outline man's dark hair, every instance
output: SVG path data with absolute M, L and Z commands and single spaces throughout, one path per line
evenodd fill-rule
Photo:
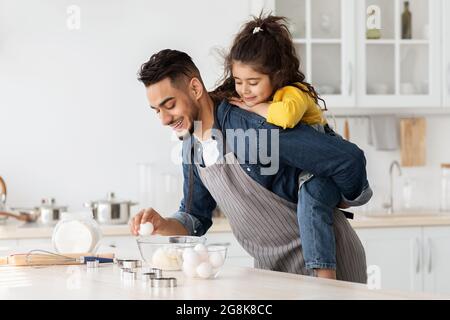
M 180 83 L 180 80 L 184 80 L 186 78 L 190 79 L 196 77 L 201 81 L 200 73 L 189 55 L 180 51 L 168 49 L 165 49 L 152 55 L 149 60 L 142 65 L 138 74 L 138 80 L 142 82 L 147 87 L 160 81 L 166 78 L 170 79 L 171 83 L 175 86 Z

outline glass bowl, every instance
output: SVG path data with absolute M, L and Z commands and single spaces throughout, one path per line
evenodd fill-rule
M 150 267 L 161 269 L 167 271 L 172 271 L 181 270 L 183 259 L 182 257 L 184 249 L 189 248 L 194 248 L 198 243 L 203 245 L 206 241 L 206 237 L 188 236 L 168 236 L 152 235 L 150 236 L 138 237 L 136 241 L 142 258 Z
M 227 255 L 227 246 L 223 245 L 211 245 L 203 246 L 199 246 L 184 248 L 182 258 L 183 258 L 182 271 L 188 277 L 193 278 L 212 279 L 217 277 L 221 269 L 225 262 Z

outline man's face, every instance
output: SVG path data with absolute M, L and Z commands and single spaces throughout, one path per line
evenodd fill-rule
M 177 136 L 181 139 L 189 133 L 193 133 L 193 125 L 195 120 L 198 120 L 198 105 L 194 99 L 189 95 L 189 84 L 180 82 L 179 87 L 174 87 L 168 77 L 158 82 L 147 87 L 147 97 L 151 107 L 158 115 L 163 125 L 171 127 L 175 132 Z

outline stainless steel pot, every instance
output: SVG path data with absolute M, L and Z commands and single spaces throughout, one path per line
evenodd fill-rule
M 130 207 L 137 204 L 133 202 L 129 201 L 121 201 L 116 199 L 114 192 L 109 192 L 106 200 L 93 201 L 85 203 L 85 206 L 91 208 L 93 212 L 94 218 L 101 224 L 127 224 L 130 217 Z
M 39 212 L 39 217 L 38 219 L 41 224 L 50 225 L 54 224 L 60 220 L 61 214 L 62 212 L 66 212 L 67 210 L 67 206 L 57 206 L 54 198 L 49 198 L 47 199 L 42 199 L 41 202 L 41 206 L 36 208 Z

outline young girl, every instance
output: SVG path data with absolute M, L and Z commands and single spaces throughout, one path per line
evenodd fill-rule
M 229 53 L 225 59 L 225 75 L 223 83 L 213 92 L 216 98 L 226 98 L 233 104 L 248 111 L 253 112 L 265 117 L 267 121 L 284 129 L 293 128 L 299 123 L 310 125 L 322 132 L 332 132 L 328 125 L 318 104 L 319 98 L 313 87 L 305 81 L 305 76 L 299 69 L 300 63 L 284 18 L 270 15 L 266 17 L 258 17 L 244 25 L 240 32 L 236 37 Z M 336 278 L 336 254 L 332 215 L 335 208 L 342 200 L 328 196 L 327 201 L 318 203 L 317 199 L 323 199 L 327 192 L 313 183 L 314 178 L 302 185 L 299 191 L 299 198 L 297 213 L 306 268 L 315 269 L 317 277 Z M 311 193 L 316 193 L 317 197 L 311 197 Z

